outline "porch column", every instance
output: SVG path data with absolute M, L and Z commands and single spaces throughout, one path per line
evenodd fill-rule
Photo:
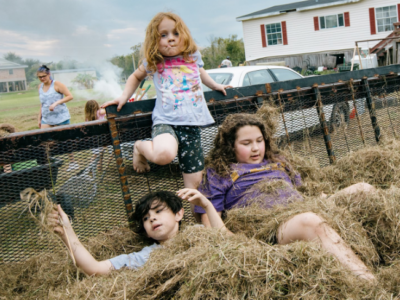
M 27 83 L 25 79 L 24 82 L 24 90 L 27 90 Z
M 9 90 L 9 82 L 6 82 L 7 92 L 8 94 Z

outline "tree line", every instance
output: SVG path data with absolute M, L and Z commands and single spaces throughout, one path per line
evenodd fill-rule
M 199 51 L 201 52 L 204 63 L 204 69 L 210 69 L 217 68 L 224 59 L 229 56 L 233 66 L 237 66 L 245 61 L 245 57 L 244 44 L 242 39 L 238 39 L 236 35 L 232 35 L 227 38 L 217 37 L 210 37 L 209 39 L 210 45 L 204 48 L 200 48 Z M 36 72 L 40 65 L 45 64 L 53 70 L 77 69 L 79 68 L 90 67 L 85 63 L 79 62 L 75 60 L 69 59 L 62 60 L 58 62 L 42 62 L 36 59 L 25 59 L 13 52 L 10 52 L 4 55 L 4 58 L 9 61 L 28 66 L 25 70 L 28 84 L 35 87 L 39 84 L 36 74 Z M 108 61 L 122 69 L 122 79 L 127 79 L 134 70 L 134 67 L 138 67 L 141 61 L 142 42 L 131 47 L 132 53 L 125 55 L 115 55 Z

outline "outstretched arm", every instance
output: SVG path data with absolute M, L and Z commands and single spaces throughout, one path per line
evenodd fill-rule
M 140 65 L 129 77 L 127 81 L 123 92 L 121 96 L 111 101 L 105 103 L 100 107 L 104 108 L 110 105 L 118 105 L 117 112 L 118 110 L 119 112 L 122 107 L 129 99 L 136 90 L 140 83 L 147 75 L 146 68 L 142 65 Z
M 202 83 L 203 83 L 208 87 L 213 90 L 221 91 L 226 97 L 226 93 L 225 89 L 230 88 L 232 88 L 232 86 L 228 85 L 224 85 L 216 83 L 204 69 L 205 68 L 200 68 L 200 75 Z
M 177 195 L 181 198 L 188 201 L 192 204 L 202 207 L 206 212 L 209 222 L 212 228 L 218 228 L 222 230 L 227 231 L 226 227 L 221 218 L 219 213 L 215 209 L 211 202 L 202 194 L 198 190 L 194 189 L 185 188 L 178 191 Z
M 71 254 L 75 259 L 76 265 L 84 271 L 87 275 L 108 274 L 113 270 L 113 266 L 109 260 L 97 261 L 80 242 L 72 227 L 68 217 L 62 209 L 59 204 L 56 211 L 55 208 L 48 216 L 48 224 L 53 228 L 54 232 L 58 234 L 61 238 L 67 247 Z

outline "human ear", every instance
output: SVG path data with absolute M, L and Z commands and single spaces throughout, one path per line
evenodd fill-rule
M 181 221 L 184 215 L 184 210 L 185 209 L 181 208 L 182 209 L 175 214 L 175 219 L 177 222 Z

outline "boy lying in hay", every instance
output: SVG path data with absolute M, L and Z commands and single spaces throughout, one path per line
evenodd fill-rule
M 220 127 L 214 141 L 214 146 L 206 160 L 206 172 L 204 180 L 200 185 L 199 189 L 213 204 L 220 215 L 224 211 L 228 211 L 235 207 L 245 207 L 254 202 L 259 203 L 261 209 L 270 209 L 274 207 L 285 206 L 291 203 L 302 201 L 304 197 L 293 187 L 302 185 L 300 175 L 295 171 L 274 144 L 272 131 L 261 117 L 251 114 L 234 114 L 228 116 Z M 268 242 L 283 245 L 298 241 L 318 241 L 325 250 L 335 256 L 339 261 L 356 275 L 372 282 L 375 278 L 361 260 L 340 236 L 322 217 L 311 211 L 297 211 L 290 216 L 286 215 L 283 208 L 284 217 L 275 217 L 275 225 L 265 229 L 270 231 Z M 368 184 L 362 183 L 348 187 L 339 193 L 344 194 L 352 194 L 360 191 L 374 192 L 375 188 Z M 200 207 L 195 207 L 195 212 L 202 214 L 201 218 L 204 225 L 209 226 L 206 212 Z
M 86 274 L 91 275 L 108 274 L 113 270 L 117 270 L 125 267 L 136 269 L 144 265 L 148 259 L 152 251 L 175 236 L 178 232 L 184 213 L 181 199 L 172 192 L 162 191 L 150 193 L 141 198 L 136 205 L 135 211 L 133 217 L 134 221 L 137 225 L 137 232 L 155 241 L 153 245 L 143 248 L 140 252 L 136 252 L 129 254 L 123 254 L 113 258 L 101 261 L 97 261 L 82 244 L 79 240 L 72 227 L 68 217 L 59 205 L 53 211 L 48 214 L 48 223 L 64 242 L 77 266 L 83 270 Z M 206 212 L 211 224 L 211 227 L 226 230 L 225 225 L 211 203 L 197 191 L 192 189 L 185 189 L 180 191 L 180 194 L 191 203 L 202 207 Z

